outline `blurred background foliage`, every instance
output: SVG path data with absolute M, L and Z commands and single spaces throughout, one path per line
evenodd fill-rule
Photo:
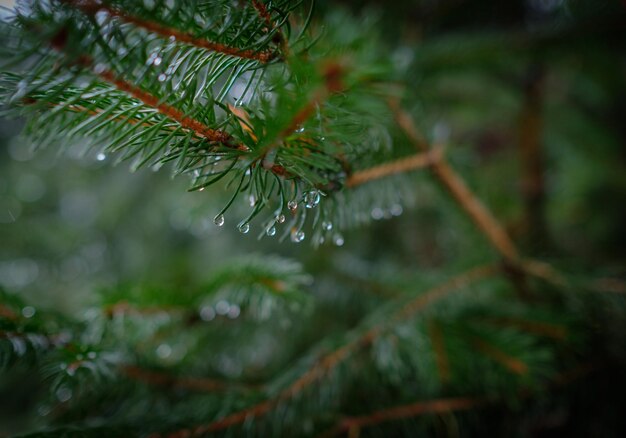
M 473 287 L 465 300 L 442 303 L 424 318 L 400 326 L 361 354 L 380 371 L 364 370 L 357 361 L 320 383 L 323 401 L 333 400 L 341 379 L 348 383 L 341 402 L 346 416 L 435 396 L 480 393 L 482 381 L 494 375 L 488 390 L 512 401 L 494 404 L 470 414 L 446 414 L 387 423 L 367 430 L 374 436 L 415 436 L 418 432 L 441 436 L 477 435 L 540 436 L 559 433 L 574 436 L 624 436 L 624 393 L 625 325 L 623 283 L 626 279 L 626 45 L 625 2 L 605 0 L 407 0 L 395 2 L 318 1 L 313 29 L 345 25 L 345 32 L 357 32 L 364 20 L 372 24 L 403 82 L 403 98 L 427 137 L 446 145 L 446 155 L 479 196 L 498 215 L 523 250 L 569 272 L 574 290 L 592 279 L 613 278 L 605 293 L 556 292 L 544 284 L 532 284 L 536 295 L 549 294 L 554 304 L 530 309 L 508 302 L 504 280 Z M 35 314 L 47 333 L 60 332 L 77 323 L 84 351 L 57 350 L 72 357 L 48 359 L 53 363 L 100 355 L 95 376 L 112 374 L 121 354 L 135 363 L 184 375 L 206 376 L 243 385 L 279 384 L 307 362 L 309 352 L 340 345 L 352 329 L 385 317 L 385 308 L 465 269 L 493 260 L 494 254 L 468 220 L 424 170 L 411 175 L 411 200 L 395 216 L 374 207 L 372 223 L 344 233 L 342 246 L 326 243 L 316 250 L 306 244 L 282 244 L 213 225 L 213 219 L 227 198 L 221 186 L 189 194 L 188 180 L 145 168 L 131 174 L 125 164 L 111 166 L 108 157 L 82 153 L 80 144 L 72 144 L 62 153 L 50 148 L 33 153 L 19 136 L 20 121 L 0 122 L 0 284 L 4 309 L 17 309 L 22 331 L 33 334 L 26 344 L 11 349 L 23 352 L 16 358 L 4 351 L 0 384 L 0 434 L 12 435 L 92 417 L 97 406 L 108 406 L 107 416 L 124 412 L 128 424 L 143 411 L 166 412 L 180 424 L 200 421 L 205 411 L 195 407 L 218 405 L 211 413 L 242 408 L 236 392 L 214 398 L 195 392 L 150 390 L 138 383 L 105 396 L 96 380 L 57 370 L 34 374 L 28 358 L 41 344 L 70 342 L 36 338 L 41 328 L 27 324 Z M 542 388 L 532 397 L 519 397 L 520 389 L 537 380 L 518 381 L 492 370 L 494 361 L 466 361 L 477 349 L 444 333 L 487 337 L 497 345 L 514 345 L 516 356 L 545 376 L 572 363 L 592 363 L 591 371 L 557 389 Z M 548 340 L 516 342 L 507 330 L 485 330 L 481 322 L 468 328 L 501 295 L 495 310 L 506 317 L 528 315 L 570 328 L 568 347 L 556 348 Z M 449 341 L 454 380 L 446 386 L 435 380 L 438 366 L 420 355 L 429 344 L 430 318 Z M 534 181 L 525 168 L 524 152 L 534 138 L 539 143 L 541 186 L 533 193 Z M 334 409 L 323 403 L 314 426 L 305 421 L 294 434 L 315 435 Z M 274 415 L 300 411 L 296 401 Z M 422 384 L 412 387 L 415 375 Z

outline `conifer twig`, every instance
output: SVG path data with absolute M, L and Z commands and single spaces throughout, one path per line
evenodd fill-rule
M 176 108 L 160 101 L 157 97 L 149 93 L 117 76 L 111 71 L 106 69 L 96 73 L 101 79 L 114 85 L 118 90 L 123 91 L 147 105 L 156 109 L 162 114 L 175 121 L 185 128 L 192 131 L 197 135 L 211 142 L 220 143 L 237 150 L 247 151 L 249 149 L 245 145 L 233 143 L 233 139 L 231 135 L 223 131 L 210 128 L 194 118 L 185 115 L 183 112 Z
M 484 340 L 477 337 L 471 337 L 470 341 L 477 349 L 513 373 L 520 375 L 524 375 L 528 373 L 529 369 L 528 365 L 519 359 L 512 356 L 492 344 L 487 342 Z
M 388 323 L 392 324 L 411 317 L 431 303 L 446 296 L 453 291 L 458 290 L 482 279 L 493 276 L 502 269 L 497 265 L 484 265 L 469 270 L 456 276 L 442 284 L 431 289 L 410 301 L 383 323 L 372 327 L 360 336 L 352 340 L 336 350 L 324 356 L 312 367 L 299 378 L 275 397 L 248 408 L 234 413 L 214 422 L 188 429 L 183 429 L 168 435 L 168 438 L 178 438 L 194 436 L 225 429 L 231 426 L 242 423 L 248 418 L 264 415 L 281 402 L 298 394 L 304 389 L 317 381 L 352 355 L 356 350 L 368 346 L 384 332 Z M 154 435 L 155 438 L 160 435 Z
M 271 15 L 267 9 L 266 5 L 262 1 L 256 0 L 252 0 L 252 5 L 257 11 L 259 15 L 264 21 L 266 23 L 268 32 L 276 30 L 275 38 L 280 46 L 284 57 L 288 58 L 289 54 L 289 50 L 288 43 L 283 33 L 280 28 L 275 26 L 272 20 Z
M 373 412 L 362 416 L 344 417 L 337 426 L 321 436 L 324 438 L 335 436 L 343 432 L 349 432 L 351 436 L 362 428 L 376 425 L 382 423 L 421 415 L 443 413 L 455 411 L 469 410 L 485 404 L 489 400 L 481 397 L 461 397 L 457 398 L 440 399 L 418 402 L 394 407 Z
M 489 240 L 492 245 L 507 261 L 517 264 L 519 257 L 516 246 L 510 238 L 504 228 L 487 208 L 471 191 L 464 181 L 443 158 L 431 164 L 434 174 L 443 186 L 452 196 Z M 391 100 L 389 104 L 397 123 L 418 150 L 423 152 L 427 152 L 430 148 L 427 142 L 419 132 L 410 115 L 400 107 L 397 101 Z
M 441 158 L 441 151 L 437 149 L 430 152 L 419 153 L 403 158 L 366 169 L 355 172 L 349 176 L 344 185 L 348 188 L 353 188 L 362 184 L 389 176 L 414 170 L 425 168 L 429 166 Z
M 178 377 L 162 372 L 144 369 L 135 365 L 126 365 L 121 368 L 122 373 L 129 378 L 143 382 L 151 385 L 160 386 L 166 386 L 185 389 L 194 391 L 209 392 L 223 391 L 235 388 L 244 389 L 259 389 L 253 386 L 225 382 L 213 379 L 194 377 Z
M 166 38 L 174 37 L 176 40 L 193 46 L 228 55 L 246 59 L 254 60 L 264 63 L 269 62 L 276 58 L 276 54 L 272 52 L 266 51 L 242 50 L 238 48 L 196 37 L 189 33 L 154 22 L 137 17 L 92 0 L 62 0 L 63 2 L 71 5 L 90 15 L 94 15 L 99 11 L 105 11 L 111 16 Z

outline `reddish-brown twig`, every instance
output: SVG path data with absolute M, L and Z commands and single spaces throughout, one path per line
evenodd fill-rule
M 432 163 L 432 171 L 442 185 L 458 203 L 488 239 L 496 250 L 508 261 L 517 264 L 519 257 L 517 249 L 503 227 L 481 201 L 472 192 L 464 181 L 451 167 L 445 160 L 442 159 Z M 428 143 L 419 132 L 410 115 L 399 106 L 398 102 L 391 100 L 389 104 L 397 123 L 413 144 L 420 151 L 425 152 L 430 149 Z
M 196 37 L 192 34 L 151 21 L 146 20 L 129 14 L 92 0 L 64 0 L 64 2 L 73 6 L 88 14 L 93 15 L 100 11 L 105 11 L 111 16 L 166 38 L 172 37 L 183 43 L 236 57 L 258 61 L 264 63 L 271 61 L 276 58 L 277 54 L 272 52 L 266 51 L 242 50 L 238 48 Z
M 353 188 L 362 184 L 389 176 L 414 170 L 425 168 L 431 165 L 441 157 L 440 150 L 435 150 L 431 152 L 420 153 L 403 158 L 366 169 L 355 172 L 346 180 L 345 186 L 348 188 Z

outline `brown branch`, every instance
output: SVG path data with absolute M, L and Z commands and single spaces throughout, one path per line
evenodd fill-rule
M 388 176 L 428 167 L 441 158 L 441 154 L 439 150 L 434 150 L 431 152 L 420 153 L 386 163 L 370 168 L 358 171 L 352 174 L 346 181 L 345 186 L 348 188 L 353 188 L 371 181 L 383 178 Z
M 64 2 L 77 8 L 89 15 L 94 15 L 99 11 L 105 11 L 113 17 L 116 17 L 125 22 L 142 28 L 148 31 L 159 35 L 164 38 L 174 37 L 178 41 L 194 46 L 236 57 L 258 61 L 262 63 L 266 63 L 276 58 L 276 53 L 265 51 L 243 50 L 220 43 L 214 42 L 204 39 L 198 38 L 191 34 L 128 14 L 118 9 L 115 9 L 92 0 L 63 0 Z
M 472 337 L 471 342 L 477 349 L 512 372 L 519 375 L 524 375 L 528 373 L 529 369 L 528 365 L 519 359 L 512 356 L 495 346 L 477 337 Z
M 259 389 L 259 387 L 246 385 L 229 383 L 213 379 L 192 377 L 178 377 L 162 372 L 144 369 L 134 365 L 125 365 L 120 368 L 121 372 L 129 378 L 152 385 L 179 388 L 195 391 L 204 392 L 209 392 L 224 391 L 234 389 Z
M 281 402 L 296 395 L 306 388 L 317 381 L 348 358 L 354 351 L 369 345 L 383 333 L 388 323 L 373 327 L 360 336 L 344 345 L 338 349 L 324 356 L 312 367 L 299 378 L 273 398 L 227 416 L 212 423 L 178 431 L 168 435 L 169 438 L 179 438 L 193 436 L 225 429 L 236 424 L 244 422 L 247 418 L 264 415 Z M 477 281 L 494 275 L 501 270 L 497 265 L 486 265 L 469 270 L 422 294 L 410 301 L 392 316 L 388 322 L 392 324 L 412 316 L 434 301 L 442 298 L 452 292 Z
M 443 334 L 440 325 L 435 320 L 431 320 L 428 325 L 428 333 L 430 337 L 434 352 L 440 381 L 445 384 L 450 380 L 450 363 L 448 354 L 446 348 Z
M 456 397 L 458 398 L 440 399 L 414 403 L 390 408 L 359 416 L 345 417 L 333 428 L 319 437 L 322 438 L 329 438 L 345 432 L 358 434 L 361 428 L 367 427 L 390 421 L 423 415 L 456 411 L 467 410 L 501 401 L 501 398 L 487 397 Z M 607 363 L 591 362 L 578 365 L 572 369 L 556 375 L 547 383 L 546 388 L 563 386 L 603 367 Z M 522 390 L 519 395 L 523 399 L 527 398 L 532 394 L 526 390 Z
M 488 239 L 494 248 L 508 261 L 517 263 L 519 257 L 517 249 L 504 228 L 480 200 L 471 191 L 463 180 L 450 166 L 445 160 L 442 159 L 432 163 L 432 171 L 442 185 L 458 203 Z M 411 117 L 405 110 L 401 109 L 397 101 L 391 100 L 389 104 L 397 123 L 417 149 L 423 152 L 427 152 L 430 148 L 427 142 L 419 132 Z
M 346 417 L 326 436 L 333 436 L 338 434 L 344 432 L 371 426 L 390 421 L 423 415 L 445 413 L 454 411 L 469 410 L 484 405 L 489 399 L 474 397 L 466 397 L 464 398 L 454 398 L 433 400 L 414 403 L 377 411 L 367 415 L 351 417 Z
M 233 144 L 233 139 L 231 135 L 223 131 L 210 128 L 197 120 L 186 115 L 180 110 L 165 103 L 160 102 L 157 97 L 144 90 L 117 76 L 110 69 L 95 73 L 102 79 L 114 85 L 117 89 L 126 93 L 141 101 L 146 105 L 154 108 L 164 115 L 180 124 L 183 127 L 192 131 L 197 135 L 211 142 L 220 143 L 237 150 L 247 151 L 249 149 L 245 145 L 237 144 Z
M 259 16 L 263 19 L 267 26 L 267 32 L 274 30 L 276 31 L 275 38 L 274 36 L 275 42 L 279 44 L 285 58 L 289 58 L 289 50 L 288 43 L 282 32 L 280 28 L 275 26 L 272 19 L 271 15 L 267 9 L 266 5 L 262 2 L 258 0 L 252 0 L 252 5 L 256 10 Z
M 567 336 L 567 330 L 565 327 L 549 323 L 518 318 L 504 317 L 488 317 L 481 319 L 481 320 L 488 324 L 491 324 L 500 327 L 513 327 L 517 329 L 557 340 L 564 340 Z

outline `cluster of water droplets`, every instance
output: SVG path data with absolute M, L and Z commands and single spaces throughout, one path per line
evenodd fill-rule
M 280 226 L 286 223 L 290 216 L 288 228 L 284 230 L 281 240 L 288 237 L 291 242 L 296 243 L 301 243 L 307 238 L 307 234 L 304 230 L 307 216 L 307 211 L 317 208 L 320 204 L 322 199 L 323 193 L 316 189 L 312 189 L 302 194 L 298 195 L 286 202 L 286 212 L 280 208 L 274 212 L 270 219 L 265 221 L 259 238 L 263 235 L 270 237 L 277 237 Z M 334 231 L 334 224 L 328 219 L 322 219 L 320 228 L 314 232 L 314 236 L 313 240 L 316 245 L 322 244 L 326 240 L 325 236 L 332 235 L 331 241 L 338 246 L 343 245 L 344 241 L 343 237 L 338 232 Z M 237 230 L 243 234 L 248 234 L 251 230 L 251 225 L 248 218 L 237 224 Z M 222 211 L 213 218 L 213 222 L 216 226 L 221 227 L 225 226 L 226 220 Z M 259 200 L 256 195 L 250 194 L 246 199 L 250 207 L 257 208 Z M 318 211 L 315 221 L 317 221 L 320 214 L 325 215 L 325 213 Z

